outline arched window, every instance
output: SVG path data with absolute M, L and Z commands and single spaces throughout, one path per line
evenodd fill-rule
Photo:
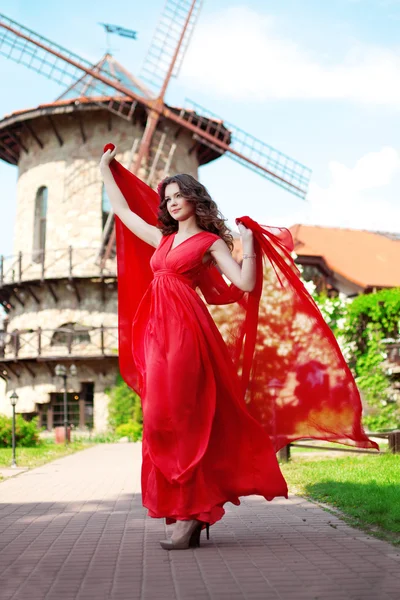
M 103 249 L 107 247 L 112 231 L 112 221 L 110 216 L 112 213 L 112 209 L 110 201 L 106 189 L 103 183 L 102 190 L 102 241 Z M 110 258 L 114 258 L 115 254 L 115 245 L 110 254 Z
M 104 230 L 107 220 L 111 211 L 111 204 L 103 182 L 102 191 L 102 229 Z
M 78 323 L 73 323 L 69 322 L 71 323 L 66 323 L 60 326 L 54 333 L 51 340 L 51 346 L 64 346 L 71 347 L 76 344 L 90 343 L 90 336 L 87 330 L 88 328 Z
M 48 201 L 48 188 L 43 186 L 37 190 L 35 201 L 34 228 L 33 253 L 33 259 L 39 263 L 45 250 L 46 236 L 47 201 Z

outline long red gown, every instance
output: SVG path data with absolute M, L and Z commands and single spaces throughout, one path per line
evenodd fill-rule
M 230 501 L 237 504 L 241 495 L 258 494 L 270 499 L 276 496 L 287 496 L 287 487 L 276 460 L 275 452 L 293 440 L 307 438 L 335 441 L 363 448 L 378 448 L 377 444 L 367 438 L 361 424 L 362 407 L 358 390 L 333 334 L 301 281 L 291 253 L 294 247 L 288 230 L 262 226 L 246 216 L 239 219 L 254 232 L 257 279 L 254 291 L 245 294 L 225 281 L 215 266 L 203 264 L 204 254 L 219 236 L 205 230 L 172 249 L 175 235 L 165 236 L 156 250 L 133 235 L 117 217 L 119 348 L 120 371 L 125 380 L 141 397 L 144 415 L 142 483 L 143 502 L 152 517 L 166 517 L 169 521 L 194 518 L 212 523 L 222 517 L 224 503 Z M 157 225 L 158 194 L 113 159 L 110 167 L 116 182 L 132 210 L 152 225 Z M 217 315 L 218 329 L 197 292 L 198 286 L 208 304 L 225 305 Z
M 240 381 L 225 344 L 210 314 L 195 289 L 202 271 L 208 268 L 202 263 L 205 253 L 219 236 L 203 231 L 173 248 L 175 235 L 165 236 L 150 260 L 154 278 L 139 307 L 133 323 L 132 338 L 143 342 L 133 346 L 133 358 L 143 380 L 142 400 L 144 421 L 142 490 L 143 502 L 152 517 L 167 517 L 171 519 L 195 519 L 213 523 L 224 515 L 223 505 L 226 501 L 239 504 L 239 495 L 258 494 L 270 499 L 276 496 L 287 496 L 287 486 L 281 473 L 270 438 L 257 421 L 249 414 L 242 396 Z

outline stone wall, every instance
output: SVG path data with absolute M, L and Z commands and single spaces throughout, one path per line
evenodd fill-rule
M 8 395 L 7 394 L 7 384 L 5 380 L 1 378 L 0 379 L 0 414 L 11 414 L 12 410 L 11 411 L 11 406 Z
M 82 113 L 87 141 L 83 142 L 77 120 L 73 115 L 58 115 L 52 117 L 63 141 L 62 147 L 46 119 L 35 119 L 33 125 L 44 146 L 40 149 L 28 133 L 24 141 L 28 146 L 29 154 L 22 153 L 19 165 L 19 175 L 17 187 L 17 210 L 14 243 L 14 253 L 21 251 L 28 253 L 33 250 L 34 208 L 37 190 L 43 186 L 48 187 L 48 196 L 46 249 L 65 248 L 69 246 L 99 248 L 102 230 L 101 215 L 101 194 L 102 184 L 98 167 L 99 160 L 105 140 L 114 139 L 120 150 L 119 158 L 123 163 L 131 147 L 133 139 L 141 135 L 141 130 L 115 118 L 113 129 L 109 133 L 103 112 Z
M 46 250 L 65 248 L 71 245 L 77 248 L 99 248 L 102 234 L 101 211 L 102 183 L 98 166 L 104 144 L 111 140 L 118 148 L 117 159 L 128 168 L 132 160 L 131 150 L 135 139 L 140 138 L 143 131 L 141 125 L 132 125 L 115 116 L 111 117 L 111 130 L 108 129 L 108 114 L 103 111 L 82 113 L 87 141 L 83 142 L 76 118 L 72 115 L 63 114 L 52 117 L 63 141 L 61 147 L 46 118 L 34 119 L 33 125 L 44 146 L 40 148 L 28 133 L 23 140 L 29 150 L 28 154 L 22 152 L 19 165 L 19 175 L 17 187 L 17 210 L 14 241 L 14 255 L 21 251 L 27 254 L 32 253 L 36 192 L 44 185 L 48 190 Z M 172 143 L 177 143 L 169 173 L 184 172 L 197 176 L 198 163 L 195 154 L 187 153 L 192 143 L 189 132 L 182 132 L 177 141 L 175 137 L 176 125 L 170 124 L 167 140 L 164 145 L 163 157 Z M 150 152 L 153 157 L 157 151 L 154 146 Z M 156 175 L 160 176 L 162 172 L 157 168 Z M 155 137 L 156 146 L 159 140 Z

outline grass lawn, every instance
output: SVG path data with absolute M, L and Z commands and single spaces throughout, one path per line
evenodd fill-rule
M 322 458 L 318 460 L 301 457 L 281 466 L 291 491 L 307 497 L 318 502 L 325 503 L 340 511 L 349 523 L 400 545 L 400 455 L 383 454 L 378 456 L 358 455 L 341 458 Z
M 56 444 L 51 441 L 43 441 L 39 446 L 28 448 L 16 448 L 16 460 L 18 467 L 27 467 L 31 468 L 39 466 L 58 458 L 78 451 L 94 445 L 89 442 L 71 442 L 67 447 L 63 444 Z M 7 468 L 11 466 L 12 456 L 12 448 L 0 448 L 0 468 Z

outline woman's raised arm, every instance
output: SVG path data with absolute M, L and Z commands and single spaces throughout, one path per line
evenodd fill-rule
M 100 169 L 102 177 L 114 214 L 118 216 L 128 229 L 129 229 L 139 238 L 152 246 L 157 247 L 161 241 L 162 235 L 161 231 L 156 227 L 149 224 L 131 210 L 116 183 L 109 167 L 110 163 L 114 158 L 116 153 L 116 147 L 112 150 L 107 150 L 103 155 L 100 161 Z
M 222 239 L 218 240 L 211 246 L 210 251 L 212 257 L 224 275 L 238 288 L 246 292 L 252 292 L 256 283 L 256 256 L 254 252 L 254 247 L 253 234 L 251 230 L 245 227 L 242 223 L 238 223 L 238 226 L 242 241 L 243 255 L 242 267 L 234 260 L 226 244 Z

